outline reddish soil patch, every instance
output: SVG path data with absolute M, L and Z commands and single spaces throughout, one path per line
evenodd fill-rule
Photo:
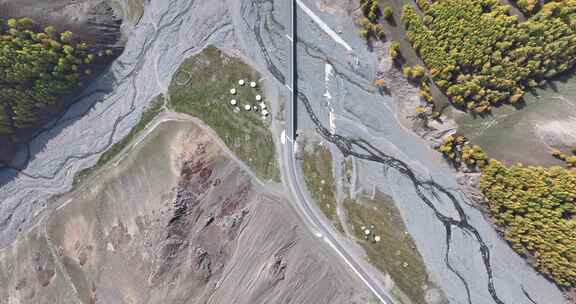
M 220 210 L 219 217 L 222 217 L 231 215 L 243 208 L 246 203 L 248 196 L 249 190 L 251 189 L 250 184 L 245 184 L 236 192 L 231 196 L 225 199 L 222 204 Z

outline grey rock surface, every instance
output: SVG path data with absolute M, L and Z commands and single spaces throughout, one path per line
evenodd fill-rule
M 63 0 L 49 0 L 45 1 L 23 0 L 0 0 L 0 17 L 10 17 L 14 18 L 23 17 L 29 17 L 39 23 L 52 25 L 61 31 L 70 30 L 81 37 L 92 45 L 98 44 L 102 45 L 111 46 L 118 42 L 121 35 L 120 28 L 124 15 L 133 15 L 128 13 L 128 5 L 125 6 L 122 4 L 131 2 L 130 8 L 136 16 L 138 13 L 138 5 L 134 2 L 142 0 L 114 0 L 120 2 L 112 2 L 108 0 L 81 0 L 77 1 Z
M 372 86 L 377 60 L 357 34 L 350 13 L 354 8 L 348 1 L 303 1 L 330 26 L 342 30 L 341 37 L 353 47 L 351 53 L 333 40 L 305 14 L 299 13 L 300 52 L 299 67 L 301 92 L 311 101 L 312 109 L 323 126 L 330 127 L 330 110 L 334 112 L 335 132 L 349 138 L 362 138 L 386 155 L 402 161 L 417 178 L 418 184 L 404 171 L 380 163 L 361 160 L 357 162 L 357 188 L 371 189 L 375 186 L 393 197 L 434 279 L 453 303 L 492 303 L 531 304 L 530 298 L 539 303 L 564 303 L 560 291 L 533 270 L 500 239 L 483 215 L 469 205 L 471 201 L 459 193 L 455 175 L 430 148 L 426 142 L 401 126 L 397 120 L 392 99 L 379 94 Z M 172 75 L 186 56 L 196 53 L 210 42 L 228 50 L 238 50 L 275 85 L 278 92 L 289 100 L 289 94 L 284 86 L 289 73 L 289 41 L 286 37 L 290 20 L 288 1 L 256 1 L 252 0 L 206 1 L 157 0 L 149 3 L 140 21 L 131 34 L 124 53 L 98 82 L 94 83 L 81 100 L 65 116 L 30 145 L 32 159 L 22 171 L 4 170 L 0 172 L 0 244 L 5 246 L 13 242 L 19 230 L 30 227 L 35 214 L 43 209 L 51 196 L 70 190 L 74 173 L 95 163 L 99 155 L 113 143 L 123 138 L 137 122 L 145 106 L 155 95 L 165 92 Z M 328 84 L 333 99 L 328 107 L 324 93 L 326 64 L 333 66 L 335 77 Z M 301 128 L 316 128 L 302 106 L 299 115 Z M 445 223 L 447 218 L 459 223 L 466 222 L 466 228 Z

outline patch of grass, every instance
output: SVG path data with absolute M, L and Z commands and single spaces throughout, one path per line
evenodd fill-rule
M 280 181 L 280 176 L 275 157 L 274 143 L 266 122 L 262 120 L 261 115 L 252 111 L 248 113 L 242 109 L 239 113 L 234 113 L 234 108 L 230 103 L 230 99 L 236 99 L 241 109 L 245 104 L 256 105 L 255 96 L 261 93 L 260 88 L 253 89 L 247 84 L 243 86 L 238 86 L 238 80 L 243 79 L 247 82 L 252 81 L 258 82 L 260 75 L 250 67 L 238 59 L 226 55 L 216 48 L 211 46 L 206 48 L 203 52 L 184 61 L 179 70 L 174 77 L 169 90 L 170 96 L 170 107 L 175 111 L 189 114 L 202 120 L 216 132 L 230 149 L 235 154 L 256 172 L 258 176 L 266 180 Z M 229 94 L 232 87 L 239 92 L 235 95 Z
M 97 164 L 98 166 L 102 166 L 112 159 L 130 143 L 162 110 L 163 101 L 163 97 L 157 97 L 152 103 L 148 109 L 144 112 L 140 120 L 137 125 L 133 128 L 129 134 L 120 141 L 116 143 L 104 153 L 101 156 Z
M 143 113 L 141 118 L 137 125 L 133 127 L 133 128 L 128 135 L 118 142 L 114 144 L 105 152 L 99 158 L 95 166 L 82 170 L 75 175 L 73 184 L 77 185 L 93 172 L 102 167 L 121 152 L 141 131 L 145 129 L 148 124 L 162 111 L 163 101 L 163 96 L 158 96 L 152 102 L 147 110 Z
M 410 235 L 405 232 L 406 228 L 398 211 L 390 200 L 379 193 L 374 200 L 362 196 L 356 201 L 347 199 L 344 203 L 348 218 L 358 242 L 366 251 L 368 260 L 379 270 L 390 275 L 397 286 L 413 303 L 424 304 L 426 289 L 433 286 L 428 277 L 427 271 L 420 255 Z M 365 239 L 365 235 L 361 228 L 362 226 L 369 227 L 374 224 L 373 233 L 381 238 L 379 242 L 375 242 L 372 237 Z
M 318 145 L 314 145 L 311 151 L 305 151 L 301 165 L 305 183 L 313 199 L 318 205 L 327 218 L 332 221 L 339 232 L 344 232 L 342 225 L 338 218 L 337 211 L 337 205 L 334 186 L 334 179 L 332 173 L 332 160 L 330 152 L 326 147 Z

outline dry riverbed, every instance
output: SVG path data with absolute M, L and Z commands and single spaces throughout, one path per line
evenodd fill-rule
M 343 189 L 350 190 L 350 182 L 353 168 L 350 163 L 346 164 L 341 168 L 345 171 L 342 175 L 336 174 L 343 180 L 336 180 L 333 173 L 333 162 L 332 155 L 325 143 L 320 142 L 306 138 L 301 141 L 302 147 L 300 154 L 302 175 L 312 199 L 316 202 L 318 207 L 339 232 L 357 243 L 364 249 L 366 259 L 387 277 L 392 294 L 399 303 L 405 304 L 448 303 L 442 291 L 436 287 L 429 277 L 426 267 L 411 237 L 408 232 L 392 198 L 378 192 L 373 195 L 362 194 L 351 200 L 347 192 L 342 200 L 337 199 L 337 184 L 341 184 Z M 371 231 L 367 236 L 366 230 Z

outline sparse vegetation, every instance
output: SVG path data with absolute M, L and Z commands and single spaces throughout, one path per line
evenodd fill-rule
M 381 39 L 379 40 L 385 39 L 386 35 L 385 29 L 383 25 L 379 23 L 382 13 L 378 4 L 378 0 L 361 0 L 362 14 L 363 12 L 364 17 L 359 19 L 358 24 L 361 28 L 361 36 L 368 40 L 372 38 Z
M 358 242 L 366 251 L 368 260 L 381 271 L 390 275 L 399 288 L 409 299 L 411 303 L 425 304 L 425 289 L 433 286 L 428 277 L 427 272 L 421 257 L 413 241 L 407 232 L 400 214 L 390 199 L 379 194 L 374 200 L 364 197 L 359 198 L 358 201 L 346 200 L 344 204 L 350 222 Z M 365 240 L 361 226 L 374 225 L 374 232 L 382 239 L 376 243 L 373 239 Z
M 434 101 L 432 96 L 431 93 L 430 87 L 428 82 L 422 82 L 420 86 L 419 96 L 428 104 L 434 104 Z
M 427 11 L 430 7 L 430 2 L 427 0 L 416 0 L 416 3 L 419 8 L 423 11 Z
M 378 0 L 361 0 L 360 2 L 364 16 L 368 18 L 372 23 L 376 23 L 381 16 L 382 14 L 380 8 L 378 4 Z
M 127 136 L 126 135 L 123 139 L 116 143 L 104 153 L 101 156 L 98 161 L 97 166 L 101 167 L 116 156 L 120 152 L 129 144 L 130 144 L 139 133 L 144 130 L 149 123 L 162 111 L 164 101 L 162 96 L 159 96 L 152 102 L 146 111 L 144 111 L 140 120 Z
M 576 17 L 576 1 L 572 0 L 548 2 L 536 13 L 525 22 L 519 23 L 516 16 L 508 15 L 509 7 L 496 0 L 441 0 L 430 4 L 426 1 L 418 1 L 424 12 L 424 17 L 419 16 L 414 7 L 407 5 L 403 8 L 402 19 L 407 27 L 407 38 L 426 64 L 435 83 L 450 99 L 455 106 L 477 113 L 488 113 L 492 107 L 501 103 L 520 104 L 526 90 L 542 84 L 547 80 L 571 68 L 574 64 L 576 57 L 576 34 L 573 21 Z
M 453 136 L 449 135 L 444 138 L 442 143 L 438 149 L 443 155 L 455 168 L 459 168 L 463 165 L 470 169 L 476 170 L 476 171 L 484 167 L 488 162 L 488 157 L 481 147 L 477 145 L 471 145 L 464 136 Z
M 394 41 L 393 40 L 390 44 L 388 51 L 389 56 L 393 59 L 391 60 L 396 60 L 401 56 L 400 49 L 400 45 L 398 42 Z
M 488 201 L 488 205 L 495 222 L 502 230 L 503 235 L 515 251 L 527 257 L 537 269 L 562 286 L 576 286 L 576 223 L 574 219 L 576 214 L 576 172 L 560 167 L 547 168 L 517 165 L 507 167 L 498 161 L 492 160 L 484 168 L 480 186 Z
M 147 110 L 145 110 L 139 122 L 132 129 L 128 135 L 118 142 L 114 144 L 105 152 L 100 157 L 95 166 L 79 171 L 74 178 L 74 185 L 78 184 L 93 172 L 102 167 L 119 154 L 124 148 L 130 144 L 139 133 L 145 129 L 148 125 L 157 115 L 161 113 L 164 102 L 163 96 L 159 96 L 151 103 Z
M 441 113 L 437 110 L 437 106 L 432 96 L 429 79 L 426 79 L 420 82 L 420 88 L 419 95 L 424 102 L 424 105 L 418 105 L 416 108 L 416 117 L 423 120 L 427 121 L 430 119 L 440 119 Z
M 261 76 L 250 67 L 236 58 L 228 56 L 211 45 L 199 54 L 186 60 L 175 75 L 169 90 L 170 97 L 169 104 L 171 108 L 178 112 L 187 113 L 202 120 L 215 131 L 228 147 L 263 179 L 279 181 L 280 177 L 278 168 L 275 158 L 275 151 L 273 139 L 268 127 L 259 114 L 242 110 L 239 114 L 234 112 L 234 107 L 230 105 L 230 98 L 237 99 L 240 104 L 256 104 L 255 96 L 262 93 L 257 89 L 238 89 L 237 95 L 230 95 L 230 89 L 238 86 L 238 80 L 258 80 Z
M 512 0 L 516 5 L 523 13 L 527 15 L 531 15 L 535 12 L 537 11 L 540 6 L 540 2 L 537 0 Z
M 411 67 L 407 65 L 406 64 L 403 68 L 403 74 L 407 79 L 417 83 L 419 83 L 425 79 L 426 72 L 424 67 L 420 65 L 415 65 Z
M 383 25 L 379 24 L 372 23 L 368 18 L 361 18 L 358 20 L 358 24 L 361 28 L 360 32 L 362 37 L 368 40 L 372 38 L 381 39 L 385 39 L 386 35 Z
M 414 117 L 421 120 L 428 122 L 429 119 L 440 119 L 441 113 L 437 109 L 437 107 L 432 96 L 429 77 L 427 76 L 425 68 L 419 64 L 412 66 L 404 65 L 402 71 L 404 76 L 410 81 L 420 86 L 419 95 L 425 103 L 422 105 L 417 105 L 415 109 L 415 113 Z M 395 53 L 397 51 L 389 51 Z
M 14 142 L 19 142 L 18 135 L 21 131 L 36 128 L 51 118 L 64 107 L 64 98 L 93 74 L 93 69 L 97 60 L 96 51 L 87 44 L 76 39 L 73 33 L 69 31 L 59 33 L 51 25 L 43 29 L 30 18 L 0 20 L 0 135 L 7 136 Z
M 385 19 L 390 21 L 393 20 L 393 9 L 389 6 L 385 6 L 383 10 L 382 11 L 382 15 Z
M 342 226 L 337 214 L 337 203 L 335 193 L 335 183 L 332 172 L 332 160 L 330 152 L 326 147 L 318 145 L 314 145 L 309 148 L 310 151 L 305 151 L 302 162 L 302 171 L 305 183 L 313 199 L 318 205 L 320 209 L 324 214 L 334 225 L 340 232 L 344 232 Z
M 569 155 L 557 149 L 552 150 L 551 154 L 556 158 L 563 161 L 567 164 L 567 166 L 572 168 L 576 168 L 576 148 L 572 148 L 571 151 L 573 155 Z

